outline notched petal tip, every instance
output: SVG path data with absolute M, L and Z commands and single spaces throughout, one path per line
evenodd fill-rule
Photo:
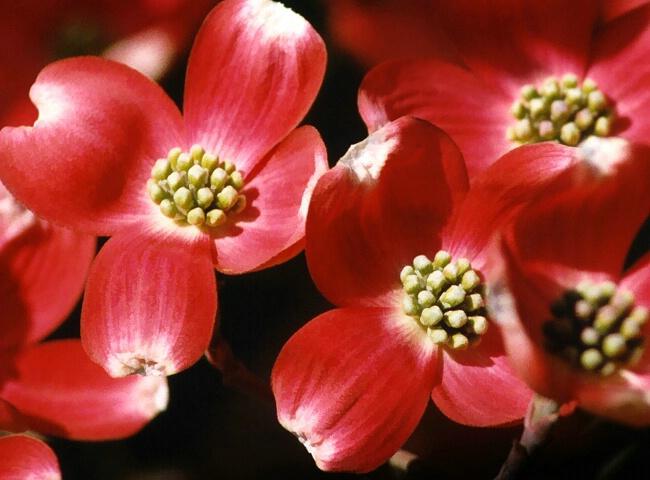
M 240 15 L 244 16 L 249 22 L 261 24 L 265 26 L 262 30 L 265 39 L 274 42 L 284 42 L 288 43 L 292 42 L 296 37 L 300 37 L 312 29 L 310 24 L 301 16 L 282 4 L 271 0 L 252 0 L 247 2 L 245 7 L 241 10 Z
M 339 162 L 348 168 L 352 177 L 359 183 L 363 183 L 374 184 L 379 178 L 382 169 L 390 153 L 395 149 L 397 142 L 397 138 L 388 138 L 387 131 L 382 129 L 370 135 L 361 142 L 351 146 Z
M 629 142 L 622 138 L 615 137 L 607 138 L 603 138 L 593 136 L 589 137 L 578 146 L 578 154 L 579 158 L 592 168 L 593 173 L 598 176 L 605 176 L 611 174 L 615 169 L 617 164 L 626 160 L 631 155 Z
M 113 377 L 117 378 L 132 375 L 150 376 L 154 377 L 169 376 L 177 371 L 176 366 L 171 363 L 163 363 L 153 359 L 152 357 L 147 357 L 134 352 L 117 353 L 107 360 L 105 368 L 108 373 Z

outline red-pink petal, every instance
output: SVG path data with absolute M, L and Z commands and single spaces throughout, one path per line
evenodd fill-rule
M 166 408 L 168 396 L 166 380 L 162 378 L 134 376 L 114 380 L 87 357 L 79 341 L 73 339 L 47 342 L 21 350 L 13 359 L 13 364 L 9 372 L 3 372 L 3 383 L 0 389 L 0 396 L 9 401 L 20 411 L 31 429 L 41 433 L 57 435 L 75 439 L 98 440 L 130 436 L 139 430 L 156 415 Z
M 306 20 L 278 3 L 262 0 L 233 0 L 220 3 L 208 16 L 198 34 L 190 57 L 187 74 L 184 107 L 188 136 L 219 156 L 231 159 L 239 168 L 250 171 L 265 154 L 299 124 L 314 101 L 324 75 L 326 56 L 324 43 Z
M 542 194 L 552 195 L 549 184 L 577 161 L 575 149 L 554 143 L 544 143 L 525 146 L 508 152 L 476 179 L 464 201 L 455 212 L 443 241 L 444 247 L 457 258 L 462 257 L 469 258 L 475 268 L 480 269 L 484 265 L 492 236 L 510 221 L 519 210 Z
M 647 0 L 603 0 L 601 3 L 601 21 L 605 22 L 605 23 L 613 20 L 635 9 L 643 6 L 650 2 Z
M 293 131 L 254 172 L 244 172 L 245 187 L 239 192 L 247 198 L 247 207 L 226 224 L 221 226 L 214 236 L 214 263 L 218 270 L 227 273 L 240 273 L 263 268 L 283 262 L 300 252 L 304 245 L 305 223 L 309 201 L 317 180 L 328 169 L 326 149 L 318 133 L 313 127 L 306 126 Z
M 44 443 L 37 439 L 23 435 L 10 435 L 0 439 L 0 478 L 7 480 L 24 480 L 28 479 L 51 480 L 61 480 L 61 473 L 55 453 Z
M 87 284 L 81 316 L 81 339 L 90 357 L 105 368 L 110 375 L 116 377 L 137 373 L 148 375 L 170 375 L 190 366 L 200 359 L 209 344 L 215 319 L 217 299 L 215 278 L 209 251 L 209 236 L 185 240 L 181 235 L 165 237 L 160 233 L 156 236 L 137 233 L 132 238 L 124 234 L 111 238 L 101 249 L 93 265 Z
M 650 6 L 645 6 L 604 26 L 594 40 L 592 64 L 586 75 L 596 81 L 602 91 L 614 105 L 615 119 L 613 126 L 613 133 L 646 144 L 650 135 L 650 120 L 647 115 L 650 108 L 650 92 L 648 88 L 650 81 L 650 65 L 647 61 L 647 53 L 650 49 Z
M 0 429 L 4 431 L 13 432 L 21 432 L 25 431 L 29 428 L 26 420 L 16 408 L 10 403 L 0 397 Z
M 318 317 L 299 330 L 285 345 L 280 353 L 272 372 L 272 383 L 280 423 L 298 437 L 312 455 L 321 469 L 363 472 L 374 469 L 387 460 L 407 439 L 419 421 L 427 404 L 434 378 L 436 349 L 415 321 L 390 309 L 376 308 L 334 309 Z
M 0 305 L 2 305 L 2 329 L 0 333 L 0 347 L 7 347 L 30 343 L 43 338 L 61 323 L 68 315 L 80 298 L 91 262 L 95 254 L 96 244 L 95 238 L 77 233 L 36 219 L 34 224 L 0 251 Z
M 306 254 L 311 274 L 319 290 L 333 303 L 340 306 L 379 305 L 392 305 L 394 289 L 401 288 L 399 274 L 402 268 L 420 254 L 434 255 L 440 245 L 440 233 L 454 206 L 461 202 L 467 189 L 467 179 L 461 154 L 446 134 L 427 122 L 409 117 L 404 117 L 371 134 L 366 140 L 352 147 L 333 169 L 325 174 L 316 186 L 307 217 L 307 239 Z
M 503 346 L 497 326 L 492 324 L 490 331 L 484 336 L 480 345 L 465 351 L 449 351 L 442 348 L 442 358 L 438 364 L 438 383 L 433 387 L 432 398 L 438 408 L 451 419 L 462 424 L 476 426 L 492 426 L 522 420 L 532 396 L 532 392 L 521 379 L 517 377 L 509 362 Z
M 151 201 L 148 197 L 145 185 L 155 160 L 177 146 L 185 147 L 180 112 L 159 86 L 128 67 L 101 58 L 79 57 L 51 64 L 42 71 L 31 91 L 31 98 L 39 109 L 39 118 L 33 127 L 4 128 L 0 134 L 0 147 L 3 153 L 2 181 L 13 194 L 31 210 L 46 219 L 95 234 L 112 234 L 127 225 L 139 220 L 151 210 Z
M 549 73 L 559 75 L 572 72 L 578 75 L 583 73 L 589 52 L 591 36 L 598 12 L 598 2 L 568 2 L 564 0 L 536 0 L 524 2 L 517 0 L 501 1 L 498 8 L 489 2 L 478 3 L 473 0 L 449 0 L 439 3 L 436 12 L 437 20 L 454 42 L 465 63 L 488 82 L 513 92 L 536 77 L 541 79 Z
M 620 139 L 600 140 L 593 138 L 583 144 L 578 153 L 578 161 L 558 178 L 565 188 L 538 200 L 536 204 L 525 210 L 513 227 L 512 235 L 518 254 L 523 261 L 534 261 L 556 263 L 578 270 L 602 272 L 617 279 L 634 236 L 650 213 L 650 195 L 646 182 L 650 175 L 650 147 L 630 144 Z
M 410 59 L 385 62 L 376 67 L 367 74 L 361 86 L 358 100 L 360 113 L 371 132 L 404 115 L 412 115 L 427 120 L 447 132 L 458 145 L 465 158 L 468 172 L 472 181 L 480 172 L 513 147 L 506 135 L 506 130 L 514 121 L 509 110 L 515 97 L 495 90 L 493 86 L 461 66 L 432 59 Z

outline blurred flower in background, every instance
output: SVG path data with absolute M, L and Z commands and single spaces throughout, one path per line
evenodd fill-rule
M 0 47 L 0 125 L 17 125 L 31 123 L 36 116 L 36 111 L 28 99 L 29 88 L 40 70 L 47 64 L 59 59 L 82 55 L 100 55 L 126 64 L 154 79 L 160 79 L 188 48 L 194 35 L 205 16 L 219 0 L 26 0 L 19 2 L 1 2 L 0 7 L 0 27 L 7 39 Z

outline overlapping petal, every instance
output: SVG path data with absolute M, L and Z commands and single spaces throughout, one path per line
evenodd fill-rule
M 305 19 L 277 3 L 266 0 L 242 0 L 220 3 L 208 16 L 195 41 L 188 65 L 184 104 L 186 124 L 189 136 L 217 155 L 233 160 L 239 168 L 250 172 L 268 151 L 298 125 L 315 99 L 324 75 L 326 56 L 323 41 Z
M 5 154 L 1 180 L 13 194 L 31 210 L 43 218 L 94 234 L 113 234 L 121 228 L 137 221 L 150 210 L 150 203 L 144 186 L 156 159 L 167 154 L 172 147 L 185 146 L 180 112 L 159 86 L 128 67 L 103 59 L 88 57 L 80 57 L 51 64 L 42 71 L 31 91 L 31 98 L 39 109 L 39 117 L 33 127 L 4 128 L 0 134 L 0 146 Z
M 361 116 L 372 133 L 389 121 L 405 115 L 411 115 L 425 119 L 447 132 L 456 142 L 466 158 L 468 171 L 471 179 L 512 147 L 505 134 L 506 129 L 513 121 L 508 109 L 513 97 L 508 93 L 499 91 L 472 72 L 459 65 L 432 59 L 407 59 L 387 62 L 376 67 L 366 75 L 361 85 L 358 99 Z
M 10 366 L 3 362 L 3 381 L 0 387 L 0 396 L 14 405 L 31 429 L 44 433 L 53 434 L 75 439 L 91 439 L 95 440 L 126 437 L 138 431 L 156 415 L 166 408 L 168 396 L 166 378 L 133 376 L 120 379 L 112 379 L 97 365 L 89 360 L 78 340 L 61 340 L 47 342 L 21 350 L 12 359 Z
M 375 308 L 346 308 L 332 310 L 314 319 L 296 333 L 284 346 L 273 369 L 272 382 L 280 423 L 295 434 L 305 445 L 321 469 L 365 472 L 375 468 L 385 461 L 404 443 L 419 421 L 427 404 L 434 378 L 436 349 L 416 323 L 391 309 Z
M 306 254 L 311 274 L 319 290 L 333 303 L 340 306 L 389 305 L 396 289 L 400 289 L 399 271 L 417 255 L 434 253 L 440 244 L 440 232 L 447 221 L 454 206 L 461 202 L 468 188 L 462 157 L 454 143 L 439 129 L 421 120 L 405 117 L 389 124 L 350 149 L 337 165 L 322 177 L 315 189 L 307 220 L 307 239 Z
M 305 126 L 294 131 L 271 152 L 268 158 L 255 170 L 245 175 L 245 187 L 239 192 L 247 198 L 247 206 L 233 221 L 220 227 L 214 236 L 214 263 L 218 270 L 227 273 L 241 273 L 270 266 L 287 260 L 301 251 L 304 245 L 305 226 L 307 207 L 317 180 L 328 169 L 326 148 L 314 127 Z
M 456 257 L 470 258 L 475 268 L 481 269 L 486 263 L 493 234 L 510 221 L 521 208 L 541 195 L 551 195 L 549 184 L 578 161 L 575 149 L 553 143 L 546 143 L 538 145 L 524 146 L 507 153 L 479 176 L 462 203 L 453 214 L 450 224 L 445 231 L 443 243 L 445 248 Z
M 30 343 L 42 339 L 64 320 L 80 298 L 89 268 L 95 253 L 96 241 L 94 237 L 76 233 L 58 226 L 36 220 L 32 226 L 0 251 L 0 303 L 2 307 L 2 329 L 0 333 L 0 348 Z
M 616 115 L 613 133 L 638 142 L 647 143 L 650 135 L 650 122 L 646 121 L 647 113 L 650 108 L 650 93 L 647 87 L 650 83 L 650 66 L 646 60 L 650 45 L 650 4 L 607 24 L 594 39 L 592 58 L 592 64 L 587 73 L 589 77 L 594 79 L 602 90 L 614 104 Z
M 23 435 L 13 435 L 0 438 L 0 477 L 7 480 L 24 480 L 28 479 L 51 480 L 61 480 L 61 473 L 55 453 L 44 443 L 37 439 Z
M 437 373 L 437 382 L 432 391 L 432 398 L 436 405 L 446 416 L 459 423 L 474 426 L 492 426 L 522 420 L 532 396 L 532 392 L 516 375 L 505 352 L 498 327 L 494 326 L 482 339 L 481 344 L 465 351 L 449 351 L 441 349 Z
M 185 241 L 177 236 L 166 236 L 153 234 L 120 235 L 112 238 L 103 246 L 94 263 L 88 281 L 81 315 L 81 337 L 84 347 L 91 358 L 104 367 L 109 374 L 116 377 L 137 373 L 148 375 L 170 375 L 195 363 L 206 349 L 212 334 L 217 305 L 216 286 L 209 250 L 209 237 L 198 237 Z

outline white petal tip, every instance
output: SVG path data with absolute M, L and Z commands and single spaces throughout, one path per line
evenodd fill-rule
M 604 138 L 594 136 L 590 136 L 579 145 L 579 155 L 582 160 L 589 165 L 596 174 L 600 176 L 605 176 L 610 174 L 618 163 L 624 161 L 629 155 L 629 145 L 626 140 L 618 137 Z

